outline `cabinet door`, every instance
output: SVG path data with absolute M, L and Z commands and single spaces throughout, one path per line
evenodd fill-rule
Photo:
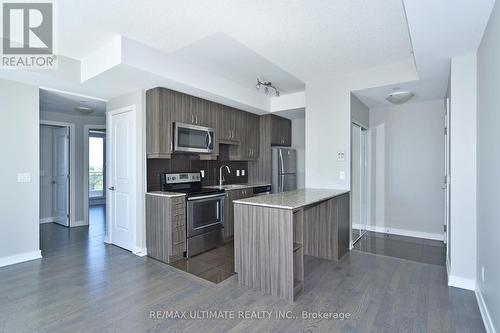
M 218 135 L 220 140 L 226 141 L 230 141 L 232 138 L 232 131 L 234 127 L 234 119 L 233 112 L 232 108 L 222 105 L 220 107 L 220 112 L 218 116 L 219 133 Z
M 282 145 L 287 146 L 291 146 L 292 142 L 291 124 L 291 120 L 289 119 L 282 118 L 280 127 L 281 129 L 281 134 L 283 141 Z
M 273 115 L 271 115 L 271 145 L 281 145 L 283 140 L 282 138 L 281 131 L 281 126 L 280 117 Z
M 163 88 L 154 88 L 146 92 L 146 146 L 147 154 L 153 157 L 160 157 L 165 154 L 170 154 L 172 151 L 172 144 L 171 107 L 171 100 L 169 97 L 169 91 Z
M 248 143 L 250 151 L 250 160 L 256 160 L 259 158 L 260 142 L 260 117 L 253 114 L 249 114 L 248 129 Z

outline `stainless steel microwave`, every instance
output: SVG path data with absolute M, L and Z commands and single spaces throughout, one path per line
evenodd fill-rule
M 213 128 L 176 122 L 174 125 L 174 151 L 177 152 L 204 153 L 211 153 L 214 151 L 215 139 L 215 131 Z

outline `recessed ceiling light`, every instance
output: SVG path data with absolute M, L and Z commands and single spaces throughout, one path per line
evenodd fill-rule
M 406 91 L 397 91 L 399 92 L 394 92 L 389 94 L 386 96 L 386 100 L 393 104 L 399 105 L 404 103 L 411 99 L 414 95 L 412 92 Z
M 93 109 L 89 107 L 79 106 L 80 107 L 75 107 L 75 111 L 76 111 L 84 115 L 87 115 L 93 113 Z

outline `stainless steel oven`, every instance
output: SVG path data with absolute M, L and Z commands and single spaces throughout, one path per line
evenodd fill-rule
M 202 153 L 211 153 L 214 151 L 215 139 L 215 129 L 207 127 L 176 122 L 174 125 L 174 151 L 179 152 Z
M 223 243 L 224 213 L 224 205 L 225 193 L 212 194 L 192 196 L 187 196 L 187 253 L 188 257 L 215 247 Z

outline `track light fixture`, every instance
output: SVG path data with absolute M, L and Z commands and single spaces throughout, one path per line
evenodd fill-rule
M 258 77 L 257 80 L 256 89 L 260 90 L 261 86 L 264 86 L 264 90 L 265 94 L 268 94 L 269 92 L 269 88 L 273 89 L 275 92 L 276 97 L 280 97 L 280 93 L 279 88 L 273 85 L 272 86 L 272 82 L 264 80 L 260 80 Z

